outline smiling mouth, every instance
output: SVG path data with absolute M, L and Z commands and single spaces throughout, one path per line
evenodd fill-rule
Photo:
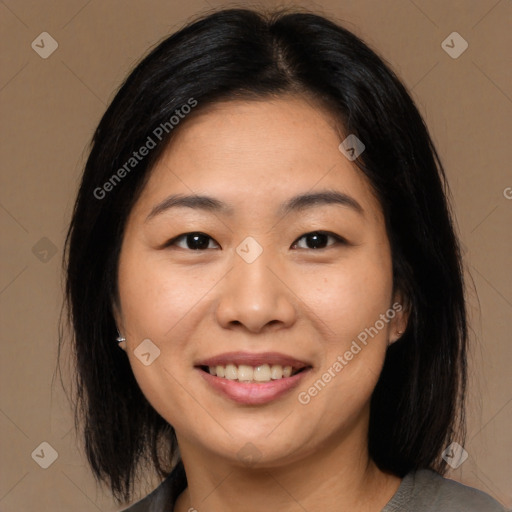
M 204 366 L 198 366 L 201 370 L 211 375 L 222 379 L 246 383 L 264 383 L 289 378 L 311 367 L 308 366 L 296 367 L 288 365 L 285 366 L 277 364 L 263 364 L 258 366 L 227 364 L 228 365 Z

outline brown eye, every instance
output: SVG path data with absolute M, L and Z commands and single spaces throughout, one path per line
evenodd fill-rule
M 298 241 L 303 239 L 306 240 L 306 247 L 298 247 L 304 249 L 311 249 L 315 250 L 324 249 L 336 245 L 340 243 L 345 243 L 344 239 L 332 233 L 321 231 L 317 231 L 308 233 L 301 236 L 292 246 L 293 247 L 298 246 Z M 328 244 L 329 237 L 335 241 L 333 244 Z
M 209 242 L 214 240 L 209 236 L 200 232 L 191 232 L 182 234 L 169 241 L 166 245 L 166 247 L 175 246 L 185 249 L 197 251 L 201 251 L 205 250 L 209 248 Z M 180 246 L 177 242 L 183 239 L 186 246 Z

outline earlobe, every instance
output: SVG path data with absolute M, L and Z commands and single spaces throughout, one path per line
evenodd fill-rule
M 404 331 L 400 330 L 397 330 L 391 337 L 388 342 L 388 346 L 389 346 L 394 343 L 400 339 Z
M 116 339 L 117 342 L 119 347 L 125 351 L 126 351 L 126 338 L 119 334 L 119 329 L 118 331 L 118 336 Z
M 116 339 L 119 347 L 125 351 L 126 351 L 126 339 L 120 332 L 120 328 L 124 333 L 124 327 L 119 310 L 114 300 L 112 303 L 112 313 L 116 324 L 116 328 L 118 335 Z
M 397 313 L 391 323 L 390 338 L 388 342 L 388 346 L 399 340 L 402 336 L 407 328 L 409 316 L 409 310 L 408 301 L 402 292 L 399 291 L 395 294 L 392 309 Z

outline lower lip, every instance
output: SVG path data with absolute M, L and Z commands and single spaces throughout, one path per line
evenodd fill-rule
M 197 369 L 208 384 L 215 390 L 233 401 L 241 404 L 254 405 L 259 405 L 268 403 L 279 398 L 297 386 L 311 368 L 306 369 L 292 376 L 266 382 L 259 383 L 249 382 L 251 383 L 237 381 L 215 376 L 198 368 Z

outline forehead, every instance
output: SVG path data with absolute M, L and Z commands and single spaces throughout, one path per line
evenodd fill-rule
M 155 166 L 140 199 L 143 207 L 148 207 L 171 193 L 192 194 L 207 193 L 252 214 L 268 210 L 274 204 L 281 203 L 288 197 L 317 189 L 335 189 L 356 197 L 365 209 L 378 216 L 380 208 L 367 179 L 353 162 L 349 161 L 338 148 L 345 136 L 339 129 L 335 119 L 319 105 L 303 97 L 288 96 L 276 99 L 253 101 L 226 101 L 201 108 L 183 123 Z

